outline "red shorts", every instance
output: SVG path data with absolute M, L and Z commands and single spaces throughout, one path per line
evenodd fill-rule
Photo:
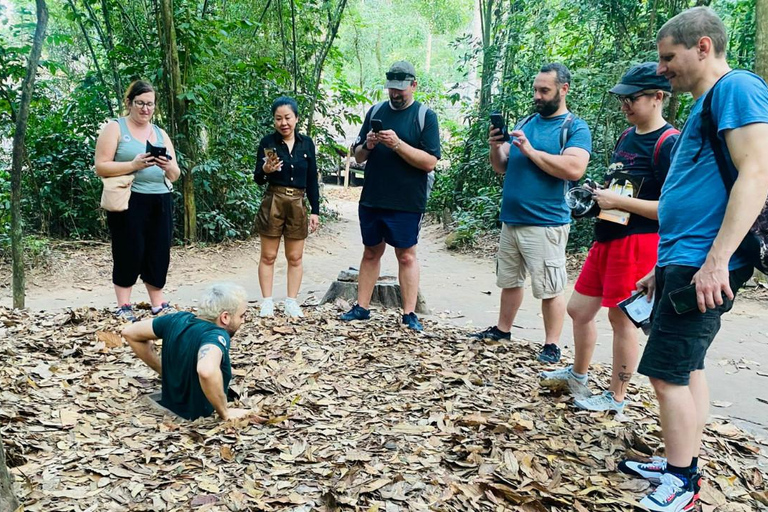
M 619 302 L 630 296 L 636 288 L 636 282 L 653 269 L 656 263 L 659 237 L 655 232 L 648 234 L 636 234 L 606 242 L 595 242 L 591 248 L 574 287 L 575 291 L 586 296 L 602 298 L 602 306 L 610 308 L 616 307 Z

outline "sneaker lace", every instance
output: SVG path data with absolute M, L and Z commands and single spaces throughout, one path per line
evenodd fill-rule
M 673 474 L 665 473 L 660 477 L 661 483 L 651 495 L 652 498 L 658 502 L 665 503 L 673 496 L 677 493 L 680 488 L 677 479 Z

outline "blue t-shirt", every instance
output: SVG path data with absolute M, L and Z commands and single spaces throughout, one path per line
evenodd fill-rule
M 500 219 L 504 223 L 512 225 L 557 226 L 570 224 L 570 211 L 564 200 L 568 185 L 567 181 L 553 176 L 540 169 L 515 146 L 510 144 L 510 149 L 507 170 L 504 180 Z M 561 153 L 560 139 L 561 127 L 567 114 L 550 118 L 543 118 L 538 114 L 523 126 L 523 131 L 535 149 L 556 155 Z M 581 148 L 591 153 L 592 145 L 591 133 L 585 121 L 577 117 L 571 126 L 569 137 L 565 145 L 565 149 L 573 147 Z
M 701 130 L 701 113 L 706 92 L 695 103 L 675 149 L 670 169 L 662 189 L 658 211 L 660 231 L 658 266 L 677 265 L 701 267 L 722 224 L 728 200 L 728 195 L 717 167 L 715 156 L 707 137 Z M 761 78 L 745 71 L 735 70 L 722 79 L 713 93 L 711 111 L 729 167 L 733 175 L 737 176 L 725 140 L 725 131 L 756 123 L 768 123 L 768 88 Z M 731 270 L 745 266 L 749 262 L 737 252 L 731 259 L 728 266 Z M 692 158 L 702 149 L 697 162 Z

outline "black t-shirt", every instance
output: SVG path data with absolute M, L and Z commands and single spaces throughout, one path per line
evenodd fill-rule
M 662 134 L 672 127 L 669 123 L 660 129 L 644 134 L 637 134 L 634 126 L 619 142 L 613 153 L 604 184 L 606 188 L 620 184 L 626 180 L 630 181 L 633 191 L 633 197 L 645 200 L 658 201 L 662 186 L 670 166 L 672 149 L 679 136 L 678 134 L 671 134 L 662 142 L 655 167 L 652 162 L 656 143 Z M 634 234 L 656 233 L 659 229 L 658 221 L 632 213 L 627 225 L 623 225 L 598 218 L 595 228 L 595 237 L 597 241 L 604 242 L 621 238 Z
M 365 168 L 365 180 L 360 202 L 363 206 L 414 212 L 422 212 L 426 211 L 427 193 L 427 172 L 412 166 L 394 151 L 380 143 L 370 152 Z M 439 159 L 441 155 L 437 115 L 431 110 L 427 110 L 423 130 L 419 128 L 418 120 L 419 102 L 414 101 L 406 110 L 393 110 L 388 102 L 380 107 L 376 114 L 376 118 L 382 120 L 383 130 L 392 129 L 402 141 L 413 147 L 423 150 Z M 369 109 L 358 137 L 354 146 L 364 144 L 370 128 L 371 109 Z
M 319 214 L 319 192 L 315 145 L 310 137 L 296 133 L 293 149 L 289 151 L 287 145 L 279 133 L 275 132 L 264 137 L 258 146 L 256 167 L 254 173 L 254 178 L 257 183 L 262 185 L 268 182 L 273 185 L 302 189 L 306 189 L 306 193 L 310 203 L 312 214 Z M 265 155 L 264 148 L 271 148 L 276 150 L 278 158 L 283 162 L 281 170 L 268 174 L 263 171 Z

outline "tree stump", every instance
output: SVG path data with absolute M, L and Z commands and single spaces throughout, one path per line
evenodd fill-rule
M 332 283 L 320 303 L 322 304 L 335 302 L 338 298 L 353 303 L 357 300 L 358 284 L 358 270 L 351 267 L 347 270 L 342 270 L 339 274 L 336 281 Z M 371 299 L 371 303 L 387 308 L 400 308 L 402 305 L 400 287 L 396 276 L 388 275 L 381 275 L 377 281 Z M 418 292 L 416 307 L 416 312 L 420 314 L 430 314 L 426 303 L 420 291 Z

